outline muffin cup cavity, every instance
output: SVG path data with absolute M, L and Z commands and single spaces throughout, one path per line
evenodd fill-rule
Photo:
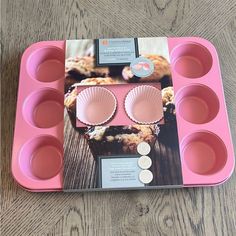
M 130 119 L 137 123 L 142 124 L 152 124 L 158 122 L 163 116 L 162 102 L 161 91 L 151 86 L 145 85 L 141 86 L 136 87 L 130 91 L 127 95 L 125 99 L 125 110 Z
M 35 79 L 41 82 L 52 82 L 60 79 L 64 77 L 64 66 L 65 56 L 63 50 L 60 49 L 56 47 L 45 47 L 37 50 L 33 52 L 32 53 L 28 59 L 27 64 L 27 70 L 30 76 Z
M 63 149 L 62 145 L 59 140 L 51 136 L 46 135 L 44 136 L 39 136 L 31 140 L 23 146 L 20 152 L 19 157 L 19 161 L 20 167 L 23 173 L 28 177 L 37 180 L 44 180 L 52 178 L 57 175 L 60 171 L 61 167 L 62 167 Z
M 217 95 L 209 87 L 202 85 L 198 85 L 194 84 L 196 85 L 191 85 L 183 88 L 178 92 L 175 99 L 176 103 L 177 111 L 182 118 L 187 121 L 194 124 L 203 124 L 209 122 L 214 119 L 217 115 L 219 111 L 219 101 Z
M 185 43 L 178 46 L 174 49 L 171 55 L 171 58 L 174 70 L 179 74 L 184 77 L 193 79 L 202 77 L 203 76 L 207 74 L 210 70 L 211 69 L 213 60 L 211 54 L 208 50 L 208 49 L 201 45 L 196 43 L 192 43 L 188 42 L 190 43 Z
M 57 125 L 58 124 L 63 120 L 63 98 L 64 100 L 63 94 L 60 93 L 53 89 L 45 89 L 32 93 L 25 101 L 23 107 L 23 113 L 25 120 L 33 126 L 40 128 L 50 128 Z
M 185 139 L 181 146 L 182 154 L 182 159 L 185 163 L 189 170 L 196 174 L 203 175 L 210 175 L 215 174 L 221 170 L 225 166 L 227 159 L 227 151 L 225 146 L 221 139 L 216 135 L 212 133 L 207 132 L 197 132 L 190 135 Z
M 105 123 L 109 121 L 115 113 L 117 105 L 117 102 L 115 97 L 114 94 L 107 89 L 102 87 L 91 87 L 85 89 L 81 92 L 79 94 L 77 97 L 76 106 L 76 115 L 79 120 L 85 124 L 90 125 L 100 125 Z
M 141 38 L 129 39 L 127 43 L 138 49 L 136 53 L 149 59 L 155 65 L 154 72 L 147 76 L 135 76 L 129 65 L 111 66 L 104 65 L 100 68 L 93 54 L 89 53 L 67 53 L 71 46 L 65 41 L 48 41 L 38 42 L 27 48 L 22 57 L 19 79 L 19 91 L 17 103 L 11 170 L 14 178 L 20 186 L 33 192 L 60 191 L 68 189 L 74 189 L 79 191 L 91 189 L 101 190 L 109 185 L 95 178 L 104 176 L 105 172 L 98 176 L 96 168 L 103 170 L 109 164 L 114 164 L 113 159 L 103 163 L 103 157 L 118 158 L 139 158 L 134 163 L 142 172 L 150 169 L 153 173 L 149 180 L 140 180 L 149 188 L 155 188 L 159 186 L 173 187 L 177 186 L 190 187 L 218 185 L 228 179 L 233 170 L 235 160 L 234 155 L 223 91 L 218 56 L 214 46 L 207 40 L 195 37 L 162 38 L 163 43 L 151 50 L 151 44 L 145 46 L 145 40 Z M 73 185 L 64 170 L 70 163 L 70 156 L 63 152 L 68 145 L 75 149 L 67 139 L 66 135 L 73 136 L 80 140 L 89 152 L 88 161 L 83 162 L 83 153 L 74 165 L 81 169 L 81 163 L 85 165 L 90 164 L 96 167 L 92 174 L 94 181 L 87 180 L 78 184 Z M 95 46 L 104 47 L 102 40 L 98 45 L 91 40 Z M 153 43 L 158 42 L 155 38 L 147 41 Z M 144 70 L 149 69 L 146 65 L 142 65 Z M 173 175 L 169 178 L 164 178 L 169 174 Z M 161 173 L 160 169 L 167 169 Z M 155 173 L 155 167 L 159 168 Z

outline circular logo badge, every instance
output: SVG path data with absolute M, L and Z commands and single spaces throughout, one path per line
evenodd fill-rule
M 154 65 L 152 61 L 144 57 L 138 57 L 131 62 L 130 67 L 133 74 L 138 77 L 146 77 L 152 74 L 154 70 Z

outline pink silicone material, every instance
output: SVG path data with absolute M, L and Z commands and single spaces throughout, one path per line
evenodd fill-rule
M 172 54 L 172 67 L 173 65 L 175 71 L 181 75 L 187 78 L 199 78 L 203 76 L 208 73 L 212 66 L 212 56 L 210 52 L 208 51 L 207 47 L 202 44 L 197 44 L 196 41 L 191 41 L 187 44 L 181 44 L 177 46 L 176 47 Z
M 90 125 L 100 125 L 105 123 L 111 119 L 115 112 L 116 111 L 117 103 L 115 95 L 109 90 L 103 87 L 99 86 L 97 87 L 93 86 L 85 89 L 78 94 L 76 105 L 77 117 L 79 120 L 85 124 Z
M 29 179 L 34 180 L 49 179 L 57 175 L 60 170 L 62 166 L 62 160 L 63 150 L 61 142 L 57 138 L 47 135 L 41 135 L 43 136 L 38 136 L 25 143 L 21 149 L 19 153 L 19 160 L 20 168 Z
M 182 144 L 181 149 L 182 147 L 182 153 L 183 161 L 189 169 L 193 172 L 197 174 L 205 175 L 209 175 L 214 174 L 220 171 L 224 166 L 227 160 L 227 153 L 226 148 L 224 144 L 219 137 L 212 133 L 206 132 L 197 132 L 190 135 L 186 138 Z
M 182 168 L 183 186 L 209 186 L 221 184 L 229 178 L 234 168 L 234 154 L 224 96 L 218 56 L 214 46 L 208 41 L 201 38 L 188 37 L 184 38 L 168 38 L 168 43 L 171 61 L 172 77 L 175 94 L 176 112 Z M 63 186 L 63 132 L 64 128 L 63 117 L 64 108 L 63 104 L 65 47 L 65 41 L 48 41 L 32 44 L 23 54 L 21 63 L 13 148 L 12 155 L 12 172 L 16 181 L 25 189 L 38 192 L 45 191 L 61 191 Z M 124 109 L 124 100 L 130 90 L 141 84 L 116 85 L 101 86 L 107 88 L 116 96 L 118 106 L 115 115 L 106 125 L 134 124 L 135 122 L 128 117 Z M 80 86 L 77 91 L 82 91 L 87 86 Z M 86 126 L 77 120 L 77 125 L 82 127 Z M 156 84 L 147 84 L 153 86 L 159 86 Z
M 64 50 L 61 50 L 61 48 L 55 47 L 49 44 L 47 47 L 39 48 L 41 47 L 37 48 L 34 52 L 32 52 L 27 61 L 27 70 L 31 77 L 36 79 L 42 82 L 50 82 L 55 81 L 61 78 L 64 78 L 64 60 L 65 62 Z
M 116 126 L 123 125 L 128 125 L 137 124 L 126 114 L 124 105 L 125 106 L 124 102 L 127 95 L 131 90 L 141 85 L 137 84 L 131 83 L 129 84 L 119 84 L 118 86 L 110 85 L 99 85 L 99 87 L 102 87 L 107 89 L 113 93 L 115 96 L 116 94 L 117 104 L 116 111 L 112 118 L 106 122 L 106 125 L 114 125 L 112 126 L 118 125 Z M 76 119 L 76 126 L 79 127 L 85 127 L 87 126 L 78 119 Z M 147 85 L 160 89 L 160 84 L 154 83 L 148 83 L 145 85 Z M 78 94 L 85 89 L 89 87 L 87 86 L 78 86 L 77 88 Z
M 140 85 L 130 90 L 126 97 L 125 102 L 125 109 L 127 114 L 134 122 L 142 124 L 149 124 L 156 123 L 162 119 L 163 117 L 163 111 L 162 102 L 161 89 L 157 89 L 152 86 L 142 85 Z
M 23 104 L 23 113 L 25 120 L 27 120 L 30 124 L 39 128 L 49 128 L 54 126 L 61 122 L 63 119 L 63 113 L 64 109 L 63 104 L 63 98 L 64 98 L 63 94 L 58 92 L 57 90 L 51 89 L 41 89 L 29 95 Z
M 177 109 L 176 115 L 181 157 L 183 181 L 184 186 L 210 186 L 222 183 L 232 174 L 235 165 L 234 154 L 224 95 L 218 56 L 215 47 L 208 41 L 202 38 L 190 37 L 182 38 L 169 38 L 168 42 L 171 61 L 173 85 L 175 93 L 175 101 Z
M 63 106 L 64 96 L 64 63 L 65 59 L 64 52 L 65 41 L 49 41 L 45 42 L 39 42 L 34 44 L 27 48 L 22 57 L 20 71 L 18 95 L 16 115 L 14 141 L 12 155 L 12 173 L 17 182 L 23 187 L 31 191 L 58 191 L 62 189 L 62 176 L 63 170 L 62 166 L 63 160 L 63 131 L 64 127 L 63 118 L 64 104 Z
M 185 120 L 195 124 L 203 124 L 209 122 L 215 118 L 218 113 L 219 109 L 219 102 L 216 94 L 210 88 L 203 85 L 194 85 L 186 86 L 178 92 L 178 97 L 177 95 L 175 99 L 177 108 L 177 113 Z

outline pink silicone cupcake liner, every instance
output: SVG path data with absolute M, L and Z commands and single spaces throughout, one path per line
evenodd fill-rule
M 137 124 L 136 122 L 129 117 L 125 111 L 124 102 L 127 95 L 130 91 L 138 86 L 138 85 L 134 83 L 130 83 L 128 84 L 120 84 L 117 86 L 111 86 L 110 84 L 106 85 L 102 85 L 98 86 L 107 89 L 113 94 L 116 96 L 116 101 L 117 103 L 116 110 L 113 116 L 106 123 L 107 126 L 118 126 L 129 125 L 133 125 Z M 80 127 L 82 128 L 87 126 L 86 124 L 82 122 L 78 119 L 76 119 L 76 127 Z M 156 83 L 147 83 L 145 84 L 151 86 L 156 89 L 160 90 L 161 88 L 160 84 Z M 81 85 L 77 87 L 77 92 L 78 94 L 87 88 L 89 87 L 87 86 L 81 86 Z M 74 119 L 76 118 L 74 115 Z
M 176 114 L 183 183 L 183 187 L 196 186 L 210 186 L 223 183 L 229 178 L 233 171 L 235 162 L 234 153 L 224 95 L 218 55 L 213 45 L 205 39 L 192 37 L 167 38 L 170 57 L 171 70 L 175 99 Z M 63 115 L 65 59 L 65 41 L 48 41 L 36 43 L 27 48 L 22 57 L 20 71 L 14 138 L 12 154 L 12 173 L 16 181 L 23 187 L 31 191 L 63 191 L 63 147 L 64 141 L 63 136 L 64 128 Z M 126 124 L 152 124 L 158 122 L 163 116 L 163 111 L 159 110 L 162 105 L 161 90 L 151 84 L 138 86 L 132 84 L 124 85 L 108 85 L 92 87 L 81 86 L 78 90 L 77 105 L 77 117 L 82 126 L 107 124 L 111 125 Z
M 125 109 L 128 116 L 135 122 L 141 124 L 151 124 L 156 123 L 160 120 L 161 120 L 163 116 L 162 101 L 161 91 L 151 86 L 143 85 L 134 88 L 128 93 L 125 99 Z
M 100 125 L 105 123 L 111 119 L 114 114 L 116 110 L 117 104 L 116 98 L 113 93 L 111 93 L 108 89 L 101 87 L 92 87 L 90 88 L 84 89 L 83 91 L 78 94 L 77 99 L 76 105 L 77 109 L 77 118 L 82 122 L 88 125 Z

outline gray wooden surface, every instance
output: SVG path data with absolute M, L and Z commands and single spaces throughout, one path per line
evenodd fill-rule
M 1 7 L 1 109 L 1 213 L 2 217 L 1 221 L 2 235 L 6 236 L 23 235 L 235 235 L 236 229 L 236 176 L 235 172 L 230 180 L 221 186 L 210 188 L 196 188 L 147 191 L 87 193 L 29 193 L 18 187 L 12 178 L 10 170 L 11 150 L 12 143 L 20 57 L 25 48 L 34 42 L 51 39 L 62 39 L 139 36 L 188 36 L 192 35 L 204 37 L 214 43 L 218 51 L 220 59 L 225 93 L 233 139 L 236 139 L 236 14 L 236 0 L 129 0 L 125 1 L 105 0 L 66 0 L 2 0 Z

